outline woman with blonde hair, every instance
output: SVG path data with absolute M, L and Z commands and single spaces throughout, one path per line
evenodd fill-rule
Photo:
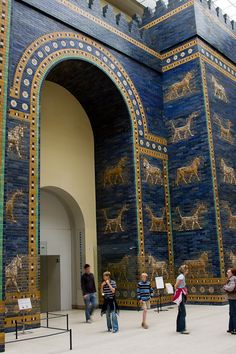
M 187 293 L 186 282 L 185 278 L 188 273 L 188 266 L 184 264 L 179 269 L 179 274 L 176 280 L 175 289 L 175 293 L 173 298 L 173 302 L 174 302 L 178 305 L 177 326 L 176 331 L 182 334 L 189 334 L 189 333 L 186 329 L 186 311 L 185 304 L 187 300 Z

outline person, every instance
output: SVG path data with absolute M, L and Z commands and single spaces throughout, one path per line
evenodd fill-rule
M 236 335 L 236 268 L 229 268 L 227 271 L 227 275 L 228 279 L 227 284 L 223 287 L 224 289 L 227 293 L 229 304 L 229 326 L 227 332 L 232 333 L 230 334 Z
M 82 289 L 85 306 L 85 311 L 86 323 L 92 323 L 92 316 L 97 304 L 96 297 L 96 288 L 94 279 L 94 275 L 91 273 L 89 264 L 85 264 L 84 267 L 84 273 L 81 277 L 81 287 Z
M 106 314 L 107 326 L 108 333 L 109 332 L 117 333 L 119 331 L 118 320 L 117 316 L 119 312 L 118 304 L 117 304 L 115 296 L 116 288 L 116 282 L 110 278 L 111 275 L 109 271 L 107 271 L 103 273 L 103 281 L 101 285 L 101 292 L 104 299 L 104 303 L 103 303 L 101 311 L 101 315 Z
M 153 295 L 153 289 L 152 289 L 150 281 L 147 280 L 148 276 L 147 273 L 142 273 L 141 276 L 141 281 L 138 282 L 137 289 L 137 299 L 139 300 L 143 310 L 142 322 L 141 325 L 144 329 L 148 329 L 148 326 L 146 321 L 147 317 L 147 310 L 150 309 L 150 300 Z
M 187 293 L 186 282 L 185 278 L 188 273 L 188 266 L 186 265 L 182 265 L 179 269 L 179 274 L 176 280 L 175 289 L 175 293 L 172 301 L 179 305 L 178 306 L 177 325 L 176 331 L 182 334 L 189 334 L 189 333 L 186 329 L 186 310 L 185 306 L 187 299 Z

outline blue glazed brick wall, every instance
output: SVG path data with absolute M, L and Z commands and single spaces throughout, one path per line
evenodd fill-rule
M 147 33 L 144 32 L 144 37 L 149 45 L 154 47 L 159 53 L 170 48 L 174 46 L 178 43 L 184 42 L 186 40 L 196 35 L 196 25 L 195 20 L 194 7 L 192 6 L 159 23 L 149 29 L 145 30 Z M 155 15 L 152 19 L 152 21 L 155 20 Z
M 235 62 L 236 58 L 235 38 L 236 38 L 235 24 L 232 24 L 229 17 L 224 17 L 222 12 L 218 7 L 218 12 L 213 3 L 209 4 L 206 0 L 197 0 L 195 4 L 195 14 L 197 30 L 197 34 L 202 38 L 209 43 L 220 52 L 222 53 L 230 59 Z
M 140 64 L 133 60 L 113 50 L 110 50 L 124 67 L 132 80 L 133 81 L 142 101 L 147 119 L 148 129 L 151 133 L 165 138 L 166 134 L 166 129 L 162 117 L 163 113 L 162 80 L 161 74 L 158 73 L 158 72 Z
M 231 78 L 224 75 L 211 66 L 206 64 L 207 85 L 208 89 L 210 114 L 212 127 L 216 162 L 217 172 L 217 178 L 219 194 L 221 219 L 222 224 L 223 242 L 225 257 L 225 262 L 226 268 L 235 264 L 236 247 L 235 246 L 235 231 L 236 229 L 235 220 L 232 215 L 235 215 L 235 194 L 236 182 L 235 177 L 236 173 L 235 156 L 236 151 L 235 146 L 235 117 L 234 113 L 236 108 L 235 97 L 235 82 Z M 212 78 L 214 77 L 220 87 L 222 94 L 220 94 L 221 91 L 215 91 L 215 87 Z M 226 164 L 226 170 L 224 170 L 223 164 Z M 229 172 L 227 173 L 227 167 L 229 168 Z
M 163 170 L 163 165 L 162 161 L 152 157 L 143 154 L 141 158 L 141 167 L 142 189 L 143 216 L 144 220 L 145 246 L 145 254 L 153 256 L 157 261 L 165 261 L 168 269 L 168 242 L 167 237 L 166 216 L 165 193 L 164 189 Z M 147 174 L 146 161 L 160 173 L 154 176 L 151 174 Z M 152 224 L 152 218 L 151 214 L 155 217 L 163 218 L 163 223 L 161 222 L 156 224 Z M 167 278 L 168 278 L 168 274 L 162 274 Z
M 46 16 L 48 14 L 57 20 L 61 21 L 70 28 L 76 30 L 81 31 L 103 43 L 149 66 L 156 69 L 160 69 L 161 61 L 153 53 L 151 46 L 150 50 L 142 48 L 146 44 L 144 38 L 142 38 L 142 31 L 139 31 L 139 22 L 133 20 L 130 22 L 127 21 L 122 13 L 119 18 L 115 16 L 111 6 L 101 7 L 100 0 L 87 1 L 85 0 L 78 1 L 74 0 L 68 2 L 70 6 L 66 6 L 59 3 L 55 6 L 55 0 L 44 0 L 39 2 L 36 0 L 25 0 L 24 2 L 31 5 L 44 12 Z M 84 15 L 80 14 L 81 9 L 84 13 Z M 107 36 L 103 36 L 105 32 Z
M 110 7 L 100 8 L 98 1 L 71 1 L 72 7 L 56 6 L 53 0 L 45 1 L 12 1 L 11 40 L 9 58 L 9 94 L 17 64 L 28 45 L 41 36 L 50 33 L 64 31 L 89 35 L 107 48 L 127 72 L 143 104 L 148 133 L 168 140 L 169 170 L 169 181 L 171 197 L 173 240 L 175 271 L 182 262 L 200 261 L 202 274 L 193 274 L 190 292 L 196 295 L 220 293 L 220 288 L 207 289 L 192 283 L 205 278 L 210 280 L 221 277 L 214 189 L 209 142 L 210 133 L 207 127 L 207 106 L 203 88 L 203 79 L 199 60 L 192 57 L 197 51 L 196 45 L 191 53 L 185 50 L 182 59 L 172 54 L 172 62 L 162 61 L 158 52 L 176 48 L 178 44 L 185 44 L 188 39 L 198 35 L 230 59 L 235 61 L 235 34 L 227 17 L 209 7 L 210 2 L 196 0 L 194 6 L 188 6 L 170 16 L 162 17 L 181 6 L 188 5 L 191 1 L 172 0 L 166 10 L 158 0 L 154 17 L 146 11 L 141 27 L 157 20 L 157 24 L 149 29 L 138 30 L 138 24 L 134 22 L 127 25 L 123 15 L 115 18 Z M 143 126 L 136 128 L 138 133 L 137 143 L 133 141 L 130 113 L 119 93 L 109 98 L 109 90 L 100 90 L 109 101 L 97 100 L 97 115 L 91 118 L 95 137 L 96 153 L 96 177 L 99 275 L 109 267 L 120 286 L 118 296 L 123 305 L 130 305 L 126 300 L 135 299 L 135 283 L 140 269 L 139 256 L 140 239 L 139 228 L 141 224 L 137 198 L 141 196 L 145 257 L 149 257 L 147 271 L 152 272 L 150 265 L 153 261 L 164 262 L 164 276 L 168 279 L 169 245 L 171 237 L 162 225 L 166 226 L 167 200 L 164 181 L 147 178 L 147 161 L 155 171 L 160 171 L 163 180 L 163 145 L 158 151 L 156 140 L 145 141 Z M 236 167 L 234 160 L 235 144 L 234 137 L 235 81 L 206 63 L 206 69 L 211 123 L 213 128 L 214 150 L 216 162 L 225 262 L 227 266 L 233 263 L 236 257 L 234 216 L 236 215 L 234 192 L 235 186 L 234 175 Z M 18 281 L 20 291 L 25 295 L 30 287 L 28 276 L 32 260 L 28 258 L 30 242 L 29 222 L 29 122 L 8 115 L 6 137 L 16 126 L 23 125 L 23 134 L 20 138 L 20 157 L 15 144 L 9 147 L 9 138 L 6 151 L 5 198 L 5 221 L 4 228 L 5 266 L 9 265 L 18 254 L 21 258 L 22 268 Z M 9 282 L 6 293 L 7 326 L 12 327 L 11 318 L 17 314 L 16 299 L 19 294 L 14 295 L 17 286 Z M 186 175 L 187 182 L 180 176 L 177 184 L 177 174 L 192 164 L 195 158 L 199 158 L 199 164 L 192 176 Z M 220 121 L 223 128 L 230 127 L 230 142 L 221 137 Z M 184 225 L 200 205 L 202 209 L 193 224 Z M 220 99 L 215 96 L 212 75 L 220 86 Z M 39 312 L 39 298 L 33 300 L 33 314 Z M 123 158 L 121 177 L 113 172 Z M 233 172 L 224 175 L 221 159 Z M 186 125 L 193 113 L 193 117 L 188 129 L 181 133 L 178 129 Z M 11 213 L 11 198 L 16 191 L 22 193 L 17 196 Z M 28 98 L 23 96 L 18 103 L 23 110 Z M 123 206 L 125 210 L 118 225 L 115 221 Z M 186 63 L 179 66 L 173 62 L 186 58 Z M 135 160 L 134 149 L 140 156 L 139 166 Z M 188 86 L 178 86 L 184 78 L 188 81 Z M 187 79 L 186 73 L 192 73 L 191 79 Z M 188 63 L 186 55 L 193 55 Z M 39 64 L 31 62 L 31 69 Z M 37 227 L 40 220 L 36 220 L 33 227 Z M 38 290 L 38 272 L 35 286 Z M 166 68 L 170 62 L 172 66 L 171 70 Z M 155 227 L 151 224 L 154 219 L 157 223 Z M 140 171 L 140 187 L 137 183 Z M 87 13 L 81 16 L 81 9 Z M 165 73 L 161 73 L 162 63 Z M 34 255 L 35 260 L 36 264 L 38 255 Z M 107 112 L 103 116 L 104 106 Z M 206 252 L 208 258 L 202 258 Z
M 208 260 L 206 269 L 206 273 L 198 276 L 215 277 L 219 276 L 219 261 L 218 246 L 216 232 L 214 202 L 212 188 L 212 180 L 211 173 L 207 127 L 206 122 L 202 89 L 200 65 L 199 61 L 195 60 L 172 70 L 164 74 L 164 83 L 163 81 L 165 103 L 164 110 L 165 121 L 169 132 L 168 140 L 169 144 L 169 178 L 171 198 L 173 235 L 175 262 L 176 270 L 185 260 L 198 259 L 204 251 L 208 253 Z M 187 92 L 181 97 L 174 99 L 167 100 L 171 87 L 177 82 L 180 82 L 188 72 L 193 72 L 193 77 L 190 81 L 191 92 Z M 200 163 L 197 169 L 198 178 L 194 175 L 190 178 L 188 174 L 185 175 L 186 182 L 180 177 L 179 180 L 177 176 L 179 168 L 190 166 L 194 159 L 200 157 Z M 179 207 L 180 212 L 183 217 L 192 216 L 200 203 L 204 204 L 204 208 L 199 214 L 198 225 L 190 223 L 186 227 L 181 225 L 181 219 L 177 208 Z M 183 127 L 192 113 L 196 113 L 195 117 L 192 119 L 190 127 L 191 134 L 187 131 L 178 135 L 173 127 Z

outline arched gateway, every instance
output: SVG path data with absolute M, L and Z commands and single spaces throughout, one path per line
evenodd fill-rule
M 16 300 L 20 296 L 32 297 L 33 309 L 28 318 L 38 319 L 40 311 L 39 303 L 39 172 L 40 104 L 41 87 L 45 79 L 63 86 L 75 96 L 83 106 L 89 117 L 93 129 L 95 144 L 96 194 L 98 275 L 100 281 L 101 272 L 108 268 L 112 271 L 119 284 L 118 298 L 121 305 L 129 307 L 136 306 L 135 295 L 135 284 L 138 270 L 152 266 L 145 254 L 144 239 L 143 213 L 147 213 L 142 197 L 141 182 L 151 183 L 152 188 L 163 188 L 162 203 L 166 210 L 165 222 L 166 226 L 158 231 L 165 235 L 164 241 L 166 250 L 162 255 L 169 277 L 173 277 L 173 258 L 169 211 L 165 139 L 159 138 L 149 134 L 144 111 L 140 98 L 130 77 L 115 57 L 98 43 L 85 36 L 71 32 L 53 32 L 38 38 L 24 52 L 16 68 L 10 92 L 9 109 L 9 118 L 7 124 L 8 133 L 14 136 L 12 148 L 8 148 L 8 161 L 5 194 L 8 203 L 19 189 L 22 194 L 14 200 L 12 211 L 16 220 L 13 224 L 7 215 L 7 224 L 5 232 L 5 261 L 7 266 L 18 254 L 22 259 L 23 265 L 18 274 L 19 292 L 11 283 L 6 289 L 6 327 L 12 327 L 12 319 L 16 314 Z M 89 262 L 92 254 L 86 246 L 86 225 L 85 228 L 85 258 Z M 159 181 L 156 174 L 160 170 Z M 150 165 L 145 164 L 148 159 Z M 9 163 L 14 159 L 14 164 Z M 147 193 L 144 189 L 143 194 Z

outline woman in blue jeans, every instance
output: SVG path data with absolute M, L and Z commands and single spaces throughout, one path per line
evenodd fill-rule
M 110 272 L 107 271 L 103 273 L 103 281 L 101 285 L 101 291 L 102 295 L 104 298 L 104 302 L 102 307 L 101 314 L 102 315 L 106 313 L 107 325 L 108 332 L 112 332 L 114 333 L 118 332 L 119 329 L 117 315 L 119 311 L 117 303 L 115 297 L 116 286 L 116 282 L 115 281 L 110 279 Z

